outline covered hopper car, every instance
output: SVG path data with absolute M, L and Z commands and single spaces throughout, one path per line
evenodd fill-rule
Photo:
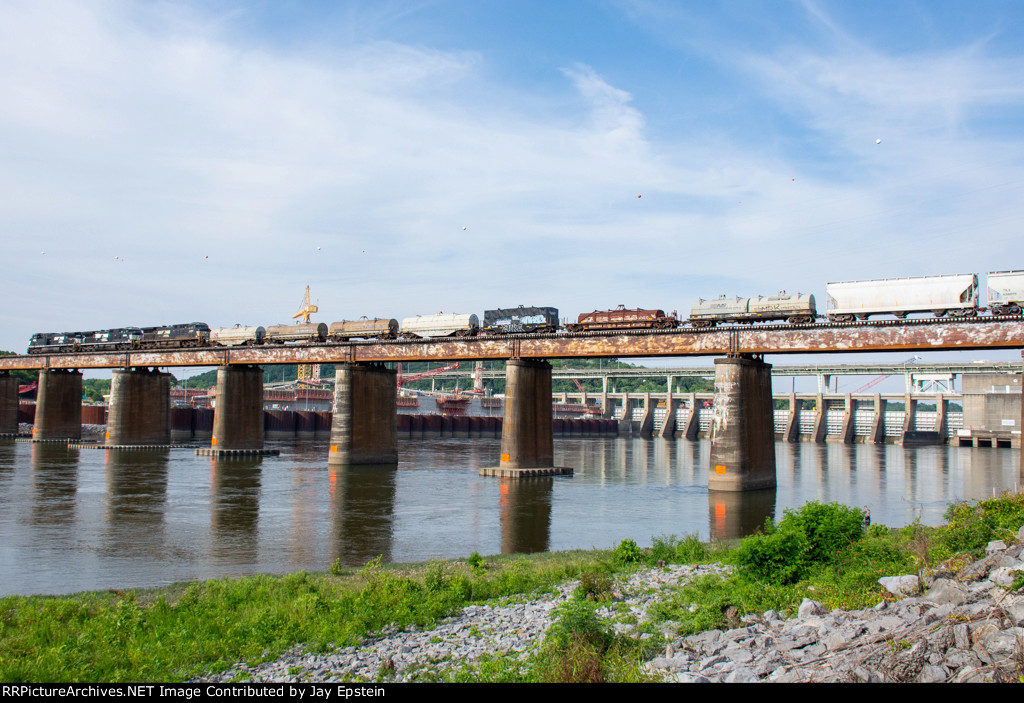
M 1024 271 L 1012 271 L 988 272 L 988 297 L 989 307 L 994 315 L 1019 315 L 1024 305 Z
M 947 275 L 826 283 L 828 322 L 850 322 L 856 319 L 865 320 L 876 314 L 891 314 L 901 319 L 912 313 L 931 313 L 938 317 L 948 316 L 957 317 L 976 316 L 979 309 L 979 290 L 977 274 L 955 274 Z

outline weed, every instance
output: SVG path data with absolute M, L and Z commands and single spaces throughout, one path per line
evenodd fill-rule
M 574 595 L 577 599 L 604 602 L 610 601 L 612 597 L 612 580 L 608 575 L 586 572 L 580 575 L 580 584 L 575 590 Z
M 639 563 L 643 557 L 642 552 L 634 540 L 627 538 L 622 540 L 613 552 L 613 557 L 617 563 L 624 565 L 629 565 Z
M 342 567 L 340 558 L 337 558 L 330 566 L 329 570 L 332 575 L 336 576 L 340 576 L 342 573 Z
M 653 539 L 650 553 L 646 561 L 651 565 L 661 561 L 672 563 L 693 564 L 706 562 L 710 556 L 708 546 L 701 542 L 696 535 L 686 535 L 681 540 L 674 535 L 656 537 Z
M 896 653 L 905 650 L 909 650 L 912 645 L 908 640 L 899 640 L 889 639 L 887 643 L 891 652 Z
M 467 560 L 467 563 L 474 572 L 483 572 L 486 568 L 486 563 L 483 557 L 481 557 L 477 551 L 473 551 Z

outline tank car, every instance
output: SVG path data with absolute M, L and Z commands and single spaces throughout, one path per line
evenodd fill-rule
M 975 316 L 978 311 L 979 288 L 977 274 L 953 274 L 947 275 L 826 283 L 827 317 L 830 322 L 849 322 L 855 319 L 865 320 L 874 314 L 891 314 L 901 319 L 912 313 L 931 313 L 938 317 L 949 315 L 955 317 Z
M 272 344 L 282 344 L 290 342 L 314 343 L 327 341 L 328 327 L 324 322 L 320 323 L 284 324 L 268 326 L 265 331 L 265 342 Z
M 400 331 L 403 338 L 432 338 L 456 336 L 460 337 L 475 336 L 479 330 L 479 317 L 474 314 L 442 313 L 434 315 L 424 315 L 402 319 Z
M 759 321 L 784 320 L 791 324 L 802 324 L 814 322 L 817 315 L 814 297 L 808 294 L 788 294 L 784 290 L 775 295 L 752 298 L 727 298 L 723 295 L 713 300 L 701 299 L 691 307 L 689 322 L 693 327 L 710 327 L 722 322 L 752 323 Z
M 666 316 L 663 310 L 647 309 L 639 309 L 629 310 L 620 304 L 615 310 L 595 311 L 588 313 L 580 314 L 576 323 L 570 323 L 565 326 L 567 331 L 574 332 L 597 330 L 641 329 L 669 329 L 678 327 L 680 323 L 674 311 L 672 315 Z
M 994 315 L 1019 315 L 1024 305 L 1024 271 L 1011 271 L 991 272 L 987 273 L 988 286 L 988 299 L 989 307 Z
M 246 326 L 236 325 L 235 327 L 219 328 L 210 329 L 210 340 L 212 344 L 222 346 L 260 345 L 264 343 L 266 338 L 266 329 L 261 326 Z
M 366 339 L 374 338 L 379 339 L 394 339 L 398 336 L 399 324 L 396 319 L 368 318 L 364 316 L 354 321 L 344 321 L 332 323 L 329 328 L 329 338 L 339 342 L 351 339 L 361 338 Z
M 516 308 L 485 310 L 482 331 L 488 334 L 508 334 L 553 332 L 557 330 L 559 326 L 558 309 L 551 307 L 528 307 L 520 306 Z
M 142 335 L 141 348 L 146 349 L 181 348 L 191 348 L 208 346 L 210 339 L 210 328 L 206 323 L 198 322 L 169 325 L 142 328 Z

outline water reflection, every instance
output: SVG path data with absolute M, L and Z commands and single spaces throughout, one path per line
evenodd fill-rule
M 761 525 L 765 518 L 814 500 L 871 508 L 873 522 L 901 526 L 915 520 L 938 524 L 950 500 L 983 498 L 1020 485 L 1020 451 L 1007 449 L 940 447 L 906 448 L 894 445 L 776 444 L 778 484 L 774 491 L 732 495 L 707 492 L 708 443 L 589 436 L 555 441 L 555 463 L 575 468 L 574 476 L 514 482 L 478 476 L 479 467 L 496 465 L 500 447 L 498 438 L 400 440 L 398 466 L 336 469 L 327 467 L 327 442 L 280 442 L 281 457 L 211 460 L 184 449 L 153 453 L 71 450 L 61 445 L 3 442 L 0 451 L 0 594 L 69 592 L 82 589 L 135 587 L 230 574 L 326 569 L 336 559 L 355 566 L 379 556 L 391 561 L 424 561 L 433 557 L 458 558 L 477 550 L 482 554 L 613 546 L 626 537 L 649 545 L 653 536 L 694 534 L 703 539 L 740 537 Z
M 341 563 L 354 566 L 363 564 L 380 555 L 385 562 L 392 561 L 392 544 L 397 474 L 397 465 L 382 466 L 329 468 L 331 510 L 330 559 L 340 559 Z
M 103 553 L 117 557 L 159 559 L 166 549 L 164 532 L 168 481 L 169 451 L 105 450 L 104 455 L 106 478 Z
M 526 479 L 500 479 L 500 496 L 501 552 L 506 554 L 513 553 L 530 553 L 548 550 L 550 534 L 552 494 L 554 479 L 550 477 L 537 477 Z
M 211 477 L 210 488 L 210 521 L 211 539 L 210 560 L 215 565 L 246 565 L 258 563 L 260 497 L 262 457 L 237 457 L 232 458 L 216 458 L 209 460 Z
M 766 489 L 757 491 L 739 492 L 712 491 L 708 493 L 709 533 L 711 538 L 722 540 L 740 538 L 751 534 L 756 530 L 763 527 L 767 518 L 775 516 L 776 496 L 776 489 Z
M 59 532 L 73 524 L 76 518 L 77 503 L 79 450 L 68 448 L 65 444 L 49 443 L 31 443 L 31 468 L 32 472 L 31 523 L 49 531 Z

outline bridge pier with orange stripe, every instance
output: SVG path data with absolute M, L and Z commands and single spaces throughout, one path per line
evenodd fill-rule
M 499 466 L 495 468 L 481 468 L 480 474 L 489 476 L 530 478 L 540 476 L 571 474 L 571 468 L 554 467 L 551 377 L 552 373 L 551 364 L 544 360 L 515 358 L 506 362 L 505 404 L 502 425 L 501 453 Z
M 258 366 L 239 365 L 235 366 L 221 366 L 217 372 L 216 400 L 211 447 L 212 452 L 235 452 L 242 450 L 257 452 L 263 450 L 264 441 L 263 394 L 263 369 Z
M 713 491 L 745 491 L 776 487 L 776 469 L 771 366 L 758 358 L 733 356 L 715 359 L 715 376 L 708 487 Z
M 117 369 L 112 372 L 110 402 L 105 441 L 107 445 L 127 446 L 136 445 L 169 445 L 171 438 L 170 415 L 170 395 L 171 375 L 156 370 L 138 369 L 127 370 Z
M 328 464 L 333 466 L 350 465 L 397 465 L 397 399 L 396 394 L 397 372 L 376 364 L 339 364 L 336 368 L 334 404 Z

